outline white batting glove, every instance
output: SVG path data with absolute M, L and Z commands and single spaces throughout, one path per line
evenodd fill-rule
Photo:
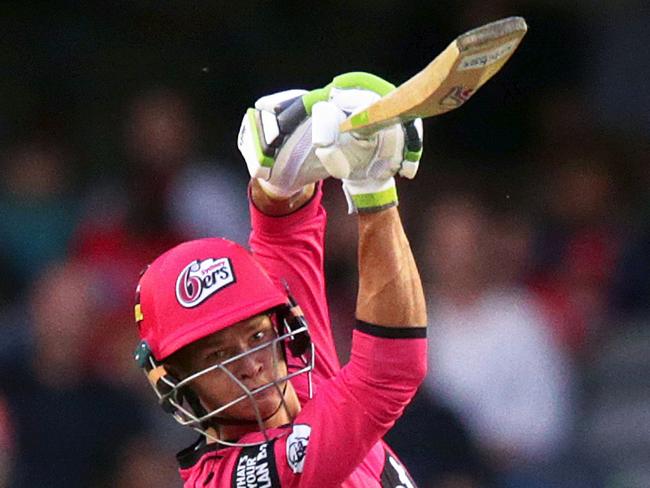
M 410 132 L 398 125 L 383 130 L 367 139 L 356 138 L 353 134 L 339 134 L 338 126 L 351 112 L 366 107 L 394 87 L 380 78 L 364 73 L 349 73 L 337 77 L 325 88 L 311 91 L 291 90 L 264 97 L 257 101 L 254 109 L 249 109 L 243 119 L 237 144 L 246 161 L 251 177 L 256 178 L 268 195 L 286 198 L 298 192 L 303 186 L 331 176 L 342 179 L 358 182 L 371 178 L 389 178 L 398 171 L 408 177 L 414 177 L 421 150 L 421 137 L 414 152 L 412 144 L 404 151 L 404 131 Z M 375 188 L 371 183 L 365 186 L 345 183 L 354 196 Z M 409 158 L 416 161 L 404 165 Z M 362 204 L 353 206 L 365 210 Z
M 373 75 L 365 73 L 350 73 L 334 78 L 327 102 L 317 102 L 312 109 L 313 124 L 312 129 L 313 144 L 317 147 L 315 153 L 331 175 L 343 180 L 343 187 L 348 203 L 349 212 L 371 212 L 397 205 L 398 201 L 394 174 L 413 179 L 417 171 L 422 151 L 422 124 L 420 119 L 407 124 L 396 124 L 375 133 L 364 139 L 353 133 L 339 133 L 338 126 L 349 114 L 363 109 L 394 89 L 393 85 Z
M 329 176 L 322 164 L 313 154 L 311 142 L 311 121 L 307 116 L 301 97 L 309 92 L 305 90 L 289 90 L 260 98 L 255 104 L 255 108 L 248 109 L 242 121 L 238 138 L 238 147 L 246 162 L 250 176 L 257 179 L 266 193 L 272 196 L 283 198 L 293 195 L 306 185 Z
M 406 128 L 401 124 L 397 124 L 384 129 L 378 133 L 379 139 L 375 155 L 367 165 L 356 170 L 347 178 L 343 179 L 343 189 L 347 199 L 349 213 L 378 211 L 398 204 L 398 199 L 394 175 L 398 174 L 409 179 L 414 178 L 417 172 L 422 151 L 422 120 L 417 118 L 411 126 Z M 416 149 L 409 151 L 408 144 L 405 140 L 405 132 L 413 132 L 413 143 L 411 147 Z
M 361 139 L 350 133 L 338 133 L 338 126 L 346 117 L 346 113 L 336 103 L 336 93 L 329 102 L 320 102 L 313 106 L 313 142 L 316 147 L 315 154 L 331 175 L 342 180 L 344 192 L 348 203 L 349 212 L 360 211 L 378 210 L 397 204 L 397 194 L 393 175 L 399 170 L 402 160 L 404 144 L 404 135 L 401 126 L 396 125 L 374 134 L 366 139 Z M 372 100 L 380 97 L 373 92 L 354 89 L 347 92 L 357 92 L 361 95 L 373 94 Z

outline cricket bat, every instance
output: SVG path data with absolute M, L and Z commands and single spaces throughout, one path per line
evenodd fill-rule
M 350 115 L 340 126 L 340 132 L 352 131 L 362 135 L 368 135 L 382 128 L 401 122 L 407 122 L 414 119 L 436 116 L 460 107 L 485 83 L 502 68 L 519 45 L 527 30 L 527 25 L 523 17 L 510 17 L 490 23 L 469 31 L 459 36 L 426 67 L 421 71 L 391 92 L 365 109 Z

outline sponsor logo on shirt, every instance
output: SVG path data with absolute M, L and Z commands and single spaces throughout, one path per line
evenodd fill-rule
M 295 424 L 293 429 L 287 440 L 286 449 L 287 462 L 294 473 L 303 473 L 304 465 L 311 429 L 310 425 L 303 424 Z
M 234 468 L 232 479 L 232 488 L 271 488 L 280 487 L 276 469 L 273 451 L 273 443 L 266 443 L 261 445 L 244 448 L 241 453 Z
M 197 306 L 202 303 L 208 298 L 221 289 L 235 281 L 235 277 L 229 258 L 209 258 L 204 260 L 196 260 L 190 263 L 182 270 L 177 279 L 176 284 L 176 296 L 179 303 L 186 308 L 191 308 Z

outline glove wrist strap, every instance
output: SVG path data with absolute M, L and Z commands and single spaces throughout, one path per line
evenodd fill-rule
M 351 180 L 343 180 L 343 188 L 348 204 L 348 213 L 363 212 L 375 212 L 398 205 L 398 197 L 394 178 L 392 177 L 386 180 L 365 180 L 361 181 Z

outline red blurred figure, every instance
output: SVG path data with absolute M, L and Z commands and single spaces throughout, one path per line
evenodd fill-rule
M 563 163 L 551 171 L 549 176 L 555 188 L 554 192 L 545 192 L 545 221 L 538 242 L 538 261 L 530 283 L 545 309 L 558 340 L 573 353 L 580 353 L 586 344 L 598 331 L 607 314 L 614 272 L 619 256 L 622 236 L 617 232 L 617 213 L 619 203 L 615 197 L 612 175 L 600 161 L 593 159 Z

